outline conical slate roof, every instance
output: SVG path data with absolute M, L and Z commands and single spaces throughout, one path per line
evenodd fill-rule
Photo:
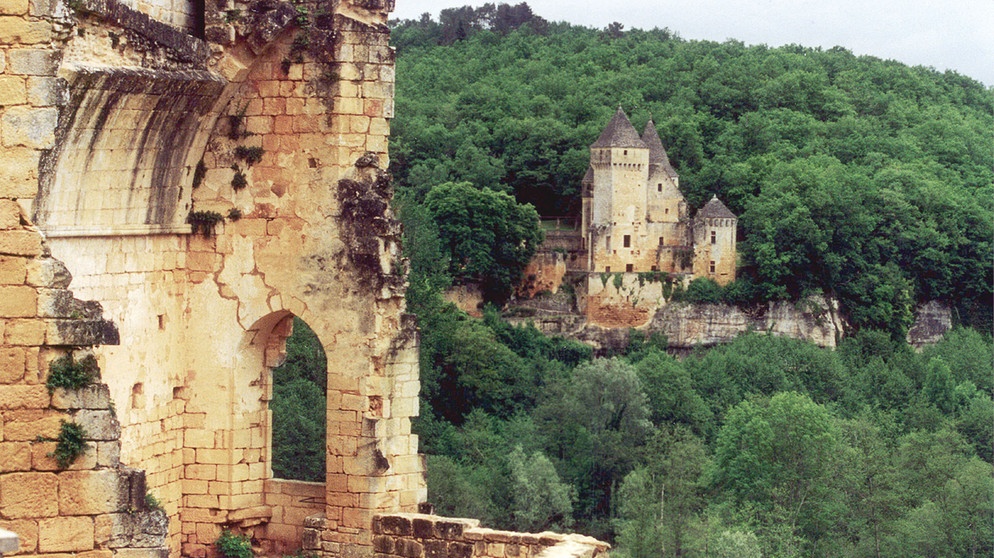
M 697 213 L 697 218 L 722 218 L 737 219 L 737 217 L 714 195 L 710 201 Z
M 640 138 L 637 132 L 620 106 L 615 114 L 596 142 L 590 148 L 609 148 L 613 147 L 628 148 L 647 148 L 645 144 Z
M 593 167 L 589 166 L 580 184 L 589 184 L 593 183 L 594 178 L 594 174 Z
M 675 177 L 678 175 L 669 160 L 653 121 L 650 119 L 647 124 L 643 133 L 641 139 L 649 148 L 649 165 L 659 165 L 666 174 L 671 177 Z

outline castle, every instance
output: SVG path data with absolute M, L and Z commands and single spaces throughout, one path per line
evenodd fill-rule
M 690 273 L 694 277 L 708 277 L 723 285 L 735 280 L 737 217 L 714 196 L 691 220 L 686 202 L 679 188 L 679 177 L 670 162 L 654 124 L 650 119 L 640 137 L 620 107 L 591 148 L 590 165 L 582 181 L 581 246 L 586 255 L 585 267 L 588 272 L 645 272 Z

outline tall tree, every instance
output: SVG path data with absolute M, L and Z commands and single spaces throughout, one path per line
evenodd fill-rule
M 477 281 L 483 286 L 485 300 L 502 303 L 508 298 L 543 237 L 539 224 L 538 214 L 532 206 L 519 204 L 510 195 L 485 188 L 477 189 L 468 182 L 442 184 L 432 188 L 425 200 L 425 205 L 433 216 L 450 263 L 449 271 L 454 278 Z

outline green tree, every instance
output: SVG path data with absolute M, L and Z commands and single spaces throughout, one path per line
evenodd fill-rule
M 552 529 L 561 529 L 569 527 L 572 523 L 572 503 L 575 498 L 572 489 L 561 481 L 551 461 L 540 452 L 526 455 L 519 444 L 507 458 L 511 474 L 511 508 L 510 513 L 515 530 L 530 532 L 539 532 Z
M 824 534 L 826 518 L 833 496 L 828 480 L 834 464 L 838 445 L 837 429 L 828 410 L 801 394 L 785 392 L 774 395 L 768 403 L 744 401 L 730 410 L 717 438 L 714 462 L 709 474 L 710 486 L 721 490 L 739 505 L 753 504 L 761 515 L 781 520 L 788 537 L 801 536 L 811 542 Z
M 286 359 L 282 365 L 273 369 L 273 397 L 269 407 L 273 413 L 272 452 L 272 465 L 274 477 L 310 481 L 323 481 L 325 477 L 326 399 L 327 364 L 324 349 L 316 335 L 303 320 L 293 317 L 293 331 L 286 341 Z
M 431 189 L 424 202 L 438 226 L 439 235 L 450 261 L 450 272 L 454 278 L 475 280 L 481 282 L 486 300 L 502 303 L 509 296 L 542 239 L 538 215 L 532 206 L 518 204 L 510 195 L 485 188 L 477 189 L 468 183 L 445 183 Z
M 609 519 L 612 515 L 612 493 L 615 487 L 637 463 L 644 443 L 651 430 L 647 398 L 643 392 L 635 369 L 621 358 L 597 360 L 577 366 L 570 377 L 555 381 L 548 386 L 535 413 L 536 421 L 547 442 L 547 454 L 562 464 L 565 480 L 578 487 L 580 512 L 586 517 Z

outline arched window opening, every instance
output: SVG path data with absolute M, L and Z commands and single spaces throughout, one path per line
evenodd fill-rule
M 270 408 L 272 412 L 272 470 L 274 478 L 319 482 L 325 481 L 326 443 L 326 408 L 327 362 L 325 351 L 317 336 L 303 320 L 294 316 L 292 332 L 286 340 L 286 357 L 284 363 L 272 370 L 273 393 Z

